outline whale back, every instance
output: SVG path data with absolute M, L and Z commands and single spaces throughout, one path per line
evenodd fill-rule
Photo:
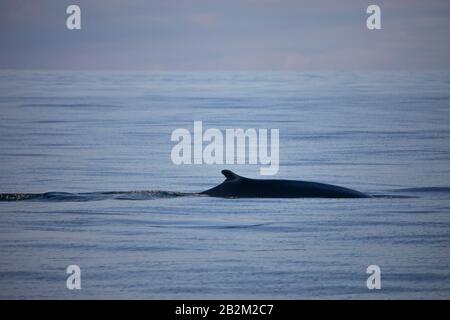
M 215 197 L 236 198 L 314 198 L 362 198 L 370 196 L 355 190 L 333 185 L 306 181 L 266 179 L 252 179 L 240 176 L 229 170 L 222 170 L 221 173 L 225 176 L 226 180 L 217 186 L 200 193 Z

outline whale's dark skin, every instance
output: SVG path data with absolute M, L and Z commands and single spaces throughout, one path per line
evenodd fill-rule
M 222 174 L 226 177 L 226 181 L 215 187 L 200 193 L 214 197 L 235 198 L 369 198 L 371 196 L 358 191 L 333 185 L 313 182 L 290 180 L 260 179 L 253 179 L 242 177 L 229 170 L 222 170 Z

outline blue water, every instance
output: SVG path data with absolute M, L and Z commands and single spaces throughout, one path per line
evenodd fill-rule
M 264 73 L 260 72 L 182 73 L 0 71 L 0 282 L 0 298 L 288 298 L 401 298 L 450 298 L 450 72 L 332 72 Z M 276 128 L 280 130 L 280 171 L 274 178 L 299 179 L 331 183 L 382 196 L 368 199 L 222 199 L 184 194 L 205 190 L 223 181 L 219 165 L 174 165 L 171 160 L 171 132 L 178 127 L 193 130 L 193 122 L 201 120 L 205 128 Z M 66 289 L 66 266 L 80 265 L 82 290 Z M 366 269 L 370 264 L 381 267 L 382 290 L 368 290 Z M 225 166 L 242 175 L 258 178 L 260 165 Z

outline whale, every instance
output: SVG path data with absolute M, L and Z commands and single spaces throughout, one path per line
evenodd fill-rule
M 229 170 L 222 170 L 221 172 L 226 178 L 224 182 L 199 194 L 213 197 L 230 198 L 370 198 L 371 196 L 362 192 L 334 185 L 315 182 L 292 180 L 266 179 L 253 179 L 240 176 Z

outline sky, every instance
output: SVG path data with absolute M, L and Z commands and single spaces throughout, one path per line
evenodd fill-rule
M 72 69 L 95 70 L 338 70 L 379 69 L 450 69 L 450 0 L 411 0 L 371 1 L 353 0 L 342 1 L 330 0 L 133 0 L 128 1 L 110 0 L 0 0 L 0 69 Z M 72 4 L 80 5 L 82 30 L 67 30 L 66 25 L 66 7 Z M 366 26 L 366 9 L 371 3 L 381 7 L 381 30 L 368 30 Z

